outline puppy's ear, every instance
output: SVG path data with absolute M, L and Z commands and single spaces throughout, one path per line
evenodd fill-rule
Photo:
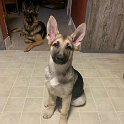
M 56 34 L 58 34 L 59 33 L 57 25 L 57 23 L 56 19 L 52 16 L 50 16 L 50 17 L 47 24 L 47 34 L 48 44 L 50 44 L 55 40 Z
M 72 42 L 75 47 L 75 48 L 79 46 L 81 43 L 81 42 L 83 39 L 85 35 L 86 28 L 86 24 L 84 23 L 83 23 L 79 25 L 75 31 L 71 36 L 72 38 Z

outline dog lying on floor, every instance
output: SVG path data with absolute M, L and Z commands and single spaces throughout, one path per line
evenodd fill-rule
M 46 86 L 48 90 L 49 97 L 46 105 L 45 106 L 46 108 L 43 114 L 43 118 L 47 119 L 51 117 L 53 114 L 55 109 L 56 103 L 56 99 L 59 98 L 57 97 L 62 98 L 62 105 L 59 124 L 67 124 L 68 113 L 70 106 L 70 105 L 77 106 L 81 106 L 85 104 L 86 103 L 86 99 L 83 87 L 84 83 L 83 84 L 83 79 L 81 75 L 78 71 L 74 69 L 72 65 L 73 53 L 75 49 L 79 46 L 81 42 L 84 37 L 86 28 L 86 24 L 84 23 L 78 26 L 74 33 L 69 36 L 65 37 L 60 33 L 59 32 L 57 25 L 56 19 L 52 16 L 50 16 L 50 17 L 47 24 L 47 35 L 48 43 L 50 47 L 50 55 L 49 62 L 48 66 L 45 71 L 46 85 Z
M 26 52 L 30 51 L 31 49 L 42 44 L 44 39 L 45 39 L 46 35 L 46 29 L 45 24 L 41 21 L 38 20 L 38 7 L 40 7 L 32 4 L 34 3 L 27 3 L 25 0 L 22 6 L 23 7 L 22 11 L 23 9 L 24 21 L 24 27 L 21 29 L 17 28 L 11 31 L 14 33 L 15 32 L 21 32 L 20 36 L 25 36 L 25 43 L 28 43 L 28 46 L 25 51 Z

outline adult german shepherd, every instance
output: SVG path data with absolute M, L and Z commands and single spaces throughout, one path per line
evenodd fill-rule
M 28 1 L 24 1 L 22 7 L 22 9 L 24 17 L 24 27 L 21 29 L 17 28 L 12 31 L 13 32 L 21 32 L 20 36 L 21 34 L 21 36 L 25 36 L 25 43 L 28 43 L 28 46 L 25 51 L 26 52 L 30 51 L 31 49 L 42 44 L 44 39 L 46 36 L 46 29 L 45 24 L 41 21 L 38 20 L 38 10 L 39 6 L 37 5 L 33 5 L 33 3 L 31 2 L 28 3 Z
M 51 117 L 53 114 L 55 109 L 56 103 L 56 99 L 59 98 L 57 97 L 62 98 L 62 105 L 59 124 L 67 124 L 68 113 L 70 106 L 70 105 L 77 106 L 85 105 L 86 99 L 83 87 L 84 83 L 83 84 L 83 79 L 81 75 L 78 71 L 74 69 L 72 65 L 73 53 L 75 49 L 79 46 L 81 42 L 84 37 L 86 28 L 86 24 L 84 23 L 78 26 L 78 27 L 74 32 L 74 33 L 69 36 L 65 37 L 60 33 L 59 32 L 55 18 L 52 16 L 51 16 L 48 21 L 47 26 L 47 35 L 48 43 L 50 47 L 50 55 L 48 67 L 46 68 L 45 73 L 46 82 L 46 86 L 48 90 L 49 97 L 46 106 L 45 104 L 46 108 L 43 114 L 43 118 L 47 119 Z

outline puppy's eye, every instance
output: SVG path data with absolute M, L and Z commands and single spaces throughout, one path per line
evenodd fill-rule
M 59 42 L 57 42 L 52 45 L 57 48 L 59 47 Z
M 66 49 L 68 49 L 72 50 L 72 45 L 71 47 L 68 43 L 66 46 Z

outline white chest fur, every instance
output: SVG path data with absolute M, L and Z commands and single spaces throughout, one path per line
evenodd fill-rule
M 54 78 L 50 80 L 50 85 L 53 87 L 59 85 L 59 82 L 57 78 L 55 76 Z

